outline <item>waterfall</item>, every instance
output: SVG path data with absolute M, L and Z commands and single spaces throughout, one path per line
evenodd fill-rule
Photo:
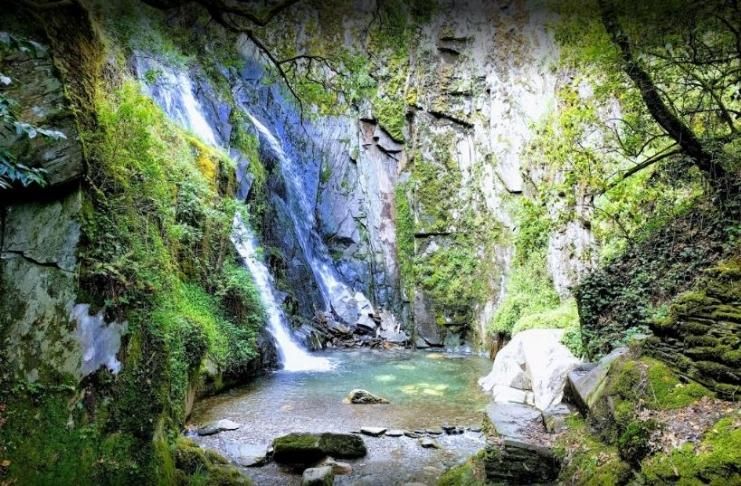
M 328 250 L 315 230 L 315 219 L 313 205 L 308 201 L 300 173 L 295 160 L 287 155 L 280 141 L 261 121 L 245 109 L 246 114 L 279 163 L 279 167 L 287 187 L 286 196 L 291 210 L 290 215 L 298 242 L 320 289 L 326 311 L 333 310 L 350 325 L 354 325 L 362 314 L 372 312 L 372 305 L 362 293 L 354 291 L 336 276 L 336 272 L 330 262 Z
M 266 266 L 259 257 L 256 239 L 242 219 L 241 215 L 236 213 L 233 224 L 232 240 L 242 260 L 250 271 L 260 293 L 262 302 L 268 318 L 268 328 L 277 343 L 277 349 L 284 369 L 288 371 L 304 371 L 308 370 L 321 371 L 332 369 L 332 364 L 328 359 L 312 356 L 302 348 L 292 337 L 283 314 L 275 296 L 271 277 Z
M 268 329 L 275 340 L 277 349 L 284 369 L 290 371 L 322 371 L 332 369 L 333 365 L 328 359 L 312 356 L 295 341 L 290 331 L 285 317 L 276 298 L 272 280 L 268 269 L 259 257 L 257 240 L 238 213 L 233 222 L 232 240 L 245 266 L 249 269 L 257 287 L 268 318 Z M 158 81 L 152 85 L 145 84 L 145 90 L 171 119 L 200 138 L 213 147 L 222 148 L 212 122 L 194 93 L 193 84 L 187 73 L 176 71 L 146 57 L 138 57 L 135 61 L 136 69 L 141 79 L 150 69 L 155 69 L 160 75 Z M 301 241 L 302 247 L 307 244 Z

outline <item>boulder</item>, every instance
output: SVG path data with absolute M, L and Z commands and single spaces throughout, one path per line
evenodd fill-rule
M 375 395 L 363 389 L 353 389 L 348 395 L 345 400 L 347 403 L 356 404 L 387 404 L 390 402 L 384 398 Z
M 334 482 L 334 474 L 331 466 L 322 466 L 320 467 L 306 469 L 303 473 L 301 486 L 331 486 Z
M 273 441 L 274 455 L 274 460 L 279 463 L 298 464 L 303 464 L 307 465 L 316 463 L 327 455 L 322 449 L 320 445 L 320 438 L 319 434 L 305 433 L 293 433 L 277 438 Z
M 614 350 L 596 363 L 589 363 L 578 366 L 568 373 L 567 380 L 570 394 L 575 403 L 585 412 L 591 411 L 599 399 L 606 383 L 606 379 L 612 362 L 621 356 L 625 355 L 629 351 L 625 346 Z
M 275 439 L 273 443 L 275 461 L 280 463 L 299 464 L 313 464 L 327 456 L 346 458 L 358 458 L 367 455 L 367 450 L 362 438 L 351 434 L 329 433 L 318 434 L 310 433 L 293 433 Z
M 361 427 L 360 431 L 363 434 L 375 437 L 379 437 L 385 433 L 387 429 L 386 428 L 378 427 Z
M 265 465 L 268 461 L 268 446 L 263 444 L 238 444 L 229 449 L 229 451 L 234 458 L 237 464 L 243 467 L 259 467 Z
M 496 357 L 491 373 L 479 381 L 484 390 L 492 392 L 497 385 L 523 390 L 533 390 L 533 404 L 541 410 L 561 401 L 567 374 L 581 362 L 560 342 L 564 331 L 556 329 L 533 329 L 517 333 L 509 343 L 500 350 Z M 511 399 L 513 392 L 508 392 Z
M 240 424 L 227 419 L 223 419 L 215 422 L 210 423 L 202 427 L 197 430 L 198 435 L 203 436 L 213 435 L 221 432 L 226 431 L 236 430 L 240 428 Z
M 367 454 L 367 450 L 362 438 L 356 435 L 339 433 L 324 433 L 320 435 L 319 445 L 322 451 L 327 455 L 339 458 L 358 458 L 363 457 Z

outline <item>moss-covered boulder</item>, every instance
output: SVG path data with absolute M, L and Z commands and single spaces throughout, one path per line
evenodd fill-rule
M 358 458 L 367 455 L 367 450 L 361 437 L 350 434 L 328 433 L 319 434 L 309 433 L 292 433 L 273 440 L 275 462 L 281 463 L 310 465 L 317 462 L 327 456 L 342 458 Z

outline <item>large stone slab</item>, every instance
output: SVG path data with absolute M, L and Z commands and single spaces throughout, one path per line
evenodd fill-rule
M 520 404 L 510 403 L 495 403 L 490 404 L 486 410 L 486 417 L 493 426 L 498 435 L 515 438 L 524 437 L 528 431 L 538 431 L 540 432 L 544 430 L 540 411 L 532 407 Z

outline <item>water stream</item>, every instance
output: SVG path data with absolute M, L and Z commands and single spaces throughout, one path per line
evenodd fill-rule
M 247 225 L 243 221 L 241 216 L 238 212 L 234 217 L 232 240 L 244 264 L 250 271 L 260 294 L 262 303 L 268 318 L 268 328 L 276 342 L 276 346 L 284 371 L 305 371 L 309 370 L 324 371 L 331 369 L 333 365 L 330 360 L 324 357 L 312 356 L 298 344 L 290 333 L 285 317 L 275 297 L 274 288 L 270 274 L 267 267 L 259 256 L 257 241 Z
M 332 265 L 328 250 L 315 230 L 316 224 L 313 206 L 307 198 L 297 161 L 287 155 L 280 140 L 274 135 L 268 127 L 243 107 L 246 114 L 260 135 L 262 141 L 266 143 L 279 163 L 279 168 L 287 187 L 286 198 L 291 208 L 290 215 L 296 237 L 322 294 L 326 312 L 333 310 L 348 321 L 347 324 L 353 325 L 363 309 L 372 309 L 370 302 L 362 293 L 356 292 L 338 278 Z M 356 307 L 348 313 L 348 306 Z
M 333 370 L 324 373 L 310 372 L 289 373 L 277 372 L 247 385 L 199 402 L 194 409 L 192 420 L 195 425 L 226 418 L 245 425 L 240 429 L 206 437 L 194 437 L 202 446 L 215 449 L 233 459 L 236 444 L 269 444 L 274 438 L 290 432 L 353 432 L 364 426 L 376 426 L 413 431 L 450 425 L 480 428 L 488 398 L 477 385 L 477 379 L 489 370 L 491 363 L 482 357 L 425 352 L 356 350 L 321 354 L 338 364 Z M 364 458 L 352 461 L 353 473 L 348 476 L 337 476 L 335 484 L 379 484 L 390 485 L 417 482 L 433 484 L 446 468 L 461 462 L 484 446 L 484 439 L 480 433 L 469 431 L 460 435 L 440 435 L 434 439 L 441 445 L 441 449 L 425 449 L 420 446 L 418 439 L 362 436 L 370 453 Z M 244 472 L 261 485 L 299 485 L 301 476 L 271 463 L 261 468 L 245 468 Z M 348 392 L 355 388 L 363 388 L 391 400 L 389 405 L 352 405 L 342 402 Z

